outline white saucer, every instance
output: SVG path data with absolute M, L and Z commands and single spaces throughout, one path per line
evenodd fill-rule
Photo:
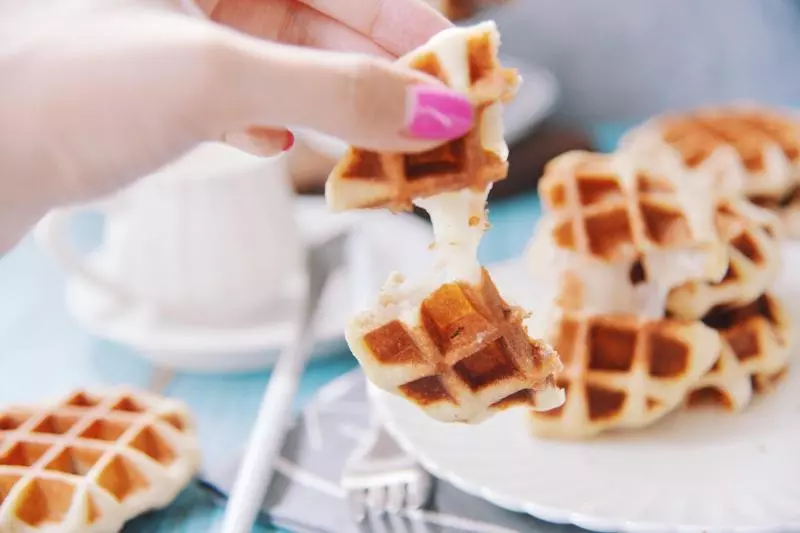
M 123 308 L 115 297 L 75 278 L 67 281 L 66 296 L 67 308 L 77 322 L 94 335 L 129 346 L 157 364 L 180 370 L 206 372 L 234 372 L 266 368 L 274 364 L 278 349 L 288 341 L 292 333 L 291 308 L 281 308 L 266 316 L 260 325 L 222 329 L 199 328 L 178 323 L 167 323 L 149 308 L 138 306 Z M 372 287 L 359 289 L 374 292 L 393 269 L 411 275 L 421 273 L 429 263 L 430 256 L 426 251 L 431 239 L 430 229 L 424 221 L 410 215 L 392 215 L 386 212 L 362 212 L 345 215 L 330 213 L 322 198 L 301 198 L 297 200 L 296 213 L 306 241 L 312 243 L 349 226 L 371 255 Z M 343 331 L 346 319 L 354 308 L 353 290 L 348 267 L 333 276 L 322 298 L 318 317 L 315 356 L 320 357 L 344 348 Z M 93 254 L 88 260 L 97 262 L 102 259 Z M 288 307 L 297 304 L 289 300 Z
M 679 412 L 647 430 L 606 436 L 587 442 L 561 442 L 534 439 L 527 430 L 524 410 L 510 410 L 478 426 L 440 424 L 401 398 L 371 388 L 373 403 L 400 444 L 432 473 L 464 491 L 512 511 L 527 513 L 549 522 L 574 524 L 590 530 L 604 532 L 651 533 L 660 532 L 771 533 L 800 531 L 800 371 L 797 351 L 788 377 L 774 393 L 757 398 L 743 413 L 733 414 L 703 409 Z M 800 321 L 800 274 L 791 268 L 800 261 L 800 245 L 787 244 L 784 259 L 787 266 L 774 287 L 795 319 Z M 500 291 L 513 294 L 514 289 L 532 285 L 519 261 L 491 268 Z

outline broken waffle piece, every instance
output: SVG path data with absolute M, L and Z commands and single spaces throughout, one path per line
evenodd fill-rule
M 145 512 L 167 506 L 189 482 L 200 467 L 199 446 L 194 426 L 186 407 L 180 402 L 139 391 L 116 389 L 99 392 L 79 391 L 52 405 L 5 408 L 0 410 L 0 531 L 78 533 L 107 533 L 120 531 L 126 521 Z
M 790 212 L 795 209 L 794 197 L 800 180 L 800 120 L 789 112 L 750 104 L 730 104 L 723 106 L 699 109 L 685 113 L 657 116 L 627 133 L 620 142 L 620 148 L 641 160 L 660 165 L 680 164 L 690 171 L 698 171 L 717 178 L 718 190 L 727 195 L 744 196 L 757 204 L 793 218 Z
M 648 320 L 628 314 L 591 315 L 568 311 L 555 319 L 546 338 L 560 354 L 564 369 L 558 373 L 556 383 L 566 391 L 566 402 L 560 407 L 546 412 L 532 412 L 530 422 L 535 436 L 571 439 L 589 438 L 607 430 L 638 428 L 650 425 L 680 405 L 693 385 L 708 371 L 717 359 L 722 346 L 719 333 L 699 322 L 670 319 Z
M 361 314 L 350 321 L 346 333 L 347 341 L 369 380 L 381 389 L 405 398 L 435 419 L 446 422 L 479 423 L 499 411 L 518 406 L 539 410 L 552 409 L 564 401 L 563 393 L 554 386 L 554 373 L 561 368 L 558 356 L 545 344 L 530 338 L 523 324 L 525 314 L 521 309 L 508 305 L 499 294 L 487 271 L 483 269 L 481 279 L 477 284 L 450 282 L 431 287 L 409 286 L 400 275 L 393 276 L 384 288 L 375 309 Z
M 777 297 L 767 292 L 745 306 L 712 310 L 704 319 L 705 323 L 719 332 L 725 349 L 719 360 L 691 391 L 686 400 L 690 406 L 714 404 L 736 411 L 747 405 L 753 393 L 770 391 L 787 372 L 790 352 L 795 340 L 795 330 L 783 305 Z
M 520 82 L 515 70 L 502 67 L 497 58 L 499 35 L 495 23 L 488 21 L 466 28 L 456 27 L 442 31 L 416 50 L 397 60 L 401 64 L 426 73 L 440 80 L 450 88 L 469 95 L 476 108 L 475 127 L 464 136 L 426 152 L 413 154 L 379 153 L 351 147 L 333 169 L 326 183 L 326 198 L 329 206 L 333 211 L 385 207 L 397 212 L 410 210 L 415 199 L 468 188 L 478 192 L 485 191 L 492 182 L 506 178 L 508 149 L 503 137 L 502 102 L 513 97 Z
M 780 243 L 778 239 L 780 223 L 776 215 L 743 200 L 726 200 L 720 203 L 717 209 L 717 225 L 720 235 L 727 244 L 729 263 L 724 277 L 717 282 L 690 281 L 672 290 L 667 301 L 667 309 L 671 314 L 682 318 L 693 319 L 701 318 L 714 308 L 743 306 L 750 303 L 763 294 L 773 282 L 780 267 Z

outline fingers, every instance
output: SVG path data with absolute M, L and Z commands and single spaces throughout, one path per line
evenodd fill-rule
M 364 35 L 395 56 L 400 56 L 423 44 L 434 35 L 452 25 L 446 18 L 421 0 L 297 0 L 325 14 Z
M 365 35 L 306 5 L 295 0 L 221 0 L 212 6 L 206 6 L 212 20 L 256 37 L 285 43 L 324 49 L 355 52 L 386 57 L 394 57 Z
M 369 149 L 388 151 L 421 151 L 462 135 L 472 127 L 473 108 L 465 96 L 451 91 L 438 81 L 422 73 L 401 67 L 382 59 L 276 45 L 232 33 L 223 55 L 217 58 L 225 74 L 213 77 L 206 89 L 209 98 L 216 99 L 209 104 L 208 115 L 222 131 L 240 131 L 253 124 L 268 126 L 291 125 L 312 128 L 340 138 L 354 145 Z
M 277 129 L 254 127 L 249 127 L 242 131 L 231 132 L 224 135 L 223 140 L 230 145 L 257 156 L 273 156 L 288 150 L 294 145 L 294 136 L 290 131 L 283 129 Z

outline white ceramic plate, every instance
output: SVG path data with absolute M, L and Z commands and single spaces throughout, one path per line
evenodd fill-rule
M 550 522 L 575 524 L 593 531 L 654 532 L 776 533 L 800 530 L 800 370 L 795 353 L 795 366 L 775 393 L 757 398 L 744 413 L 730 414 L 711 409 L 679 412 L 648 430 L 605 436 L 590 442 L 538 441 L 527 433 L 524 410 L 508 411 L 476 427 L 441 424 L 431 419 L 400 398 L 372 389 L 373 400 L 389 429 L 405 449 L 433 473 L 461 489 L 507 509 L 524 512 Z M 787 244 L 784 271 L 774 289 L 783 298 L 796 320 L 800 320 L 800 274 L 791 267 L 800 263 L 800 246 Z M 492 269 L 501 292 L 509 293 L 530 283 L 520 262 L 513 262 Z
M 113 296 L 102 292 L 76 278 L 67 281 L 66 300 L 68 309 L 77 322 L 94 335 L 130 346 L 155 363 L 180 370 L 216 372 L 233 372 L 254 370 L 271 366 L 276 358 L 278 349 L 288 341 L 292 332 L 291 313 L 284 308 L 276 309 L 255 326 L 223 329 L 201 328 L 163 321 L 149 308 L 122 308 Z M 379 211 L 340 215 L 331 213 L 321 198 L 302 198 L 297 201 L 296 215 L 307 242 L 312 243 L 347 227 L 353 228 L 369 256 L 370 287 L 353 286 L 366 283 L 363 275 L 353 276 L 349 268 L 334 275 L 322 298 L 319 312 L 315 355 L 320 356 L 345 350 L 343 334 L 346 319 L 353 310 L 355 294 L 374 294 L 392 270 L 398 270 L 410 276 L 423 272 L 429 264 L 430 256 L 426 252 L 431 239 L 430 229 L 424 221 L 410 215 L 394 215 Z M 98 256 L 90 256 L 90 260 L 102 261 Z M 414 253 L 403 253 L 404 248 Z M 288 301 L 287 306 L 297 302 Z
M 509 145 L 514 143 L 534 128 L 551 113 L 557 100 L 559 89 L 556 79 L 548 70 L 531 65 L 512 57 L 500 57 L 504 66 L 517 68 L 523 80 L 516 97 L 504 107 L 505 140 Z M 335 159 L 341 157 L 346 149 L 347 145 L 344 141 L 312 130 L 298 128 L 292 130 L 314 150 Z

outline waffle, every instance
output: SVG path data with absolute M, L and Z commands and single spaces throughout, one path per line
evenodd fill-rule
M 592 314 L 627 313 L 650 318 L 662 318 L 665 314 L 666 303 L 671 290 L 691 280 L 703 278 L 701 258 L 691 251 L 659 252 L 649 254 L 650 261 L 646 263 L 641 259 L 629 259 L 612 262 L 603 261 L 586 255 L 569 252 L 559 248 L 553 241 L 553 228 L 557 222 L 551 214 L 546 214 L 538 222 L 531 240 L 525 252 L 525 260 L 536 284 L 538 299 L 550 308 L 584 312 Z
M 546 298 L 566 310 L 580 310 L 591 313 L 634 313 L 650 318 L 663 317 L 669 291 L 690 281 L 716 282 L 722 280 L 728 265 L 727 247 L 717 231 L 712 203 L 707 201 L 707 185 L 695 185 L 672 176 L 668 179 L 638 170 L 631 160 L 621 155 L 603 155 L 575 151 L 555 158 L 547 166 L 539 188 L 545 212 L 526 251 L 526 259 L 540 286 L 554 293 Z
M 696 265 L 680 264 L 680 272 L 696 271 L 692 275 L 701 279 L 718 280 L 723 276 L 727 263 L 727 253 L 716 231 L 713 207 L 708 201 L 709 185 L 685 180 L 668 179 L 639 169 L 632 160 L 621 154 L 604 155 L 578 151 L 572 151 L 557 157 L 549 162 L 538 187 L 544 207 L 553 220 L 552 239 L 555 247 L 572 254 L 606 263 L 631 262 L 641 273 L 638 277 L 661 279 L 681 274 L 667 272 L 674 263 L 674 252 L 685 251 L 696 255 Z M 664 261 L 657 260 L 664 254 Z
M 168 505 L 187 484 L 200 466 L 197 437 L 186 407 L 176 401 L 126 389 L 97 393 L 77 392 L 51 406 L 0 409 L 0 532 L 106 533 L 121 530 L 125 521 L 145 512 Z
M 777 213 L 781 223 L 782 236 L 792 239 L 800 239 L 800 185 L 795 185 L 783 194 L 777 195 L 762 194 L 750 195 L 749 200 L 758 206 Z
M 557 376 L 557 384 L 566 390 L 566 401 L 563 406 L 546 412 L 531 412 L 531 424 L 534 434 L 544 437 L 565 438 L 589 438 L 607 430 L 627 428 L 640 428 L 651 424 L 680 405 L 693 384 L 712 367 L 722 347 L 720 335 L 700 322 L 674 319 L 649 320 L 631 315 L 589 315 L 567 311 L 555 320 L 548 337 L 561 356 L 565 369 Z
M 729 353 L 722 364 L 717 364 L 707 376 L 703 378 L 689 395 L 687 400 L 690 405 L 713 403 L 722 405 L 733 410 L 738 410 L 746 404 L 753 391 L 766 392 L 772 389 L 788 370 L 789 354 L 795 338 L 794 329 L 787 314 L 779 300 L 773 295 L 766 293 L 750 304 L 735 308 L 714 310 L 703 319 L 705 323 L 719 332 Z
M 672 315 L 690 319 L 701 318 L 714 308 L 720 306 L 742 306 L 755 300 L 772 284 L 780 266 L 780 245 L 777 237 L 780 231 L 780 222 L 772 213 L 756 207 L 744 200 L 733 200 L 720 203 L 717 210 L 717 226 L 720 234 L 728 246 L 729 264 L 724 278 L 716 283 L 693 281 L 671 290 L 666 307 Z
M 621 149 L 663 165 L 677 159 L 687 168 L 700 170 L 719 177 L 724 192 L 771 199 L 783 197 L 800 179 L 800 124 L 793 117 L 767 108 L 748 105 L 730 105 L 722 107 L 703 109 L 685 113 L 657 117 L 636 128 L 624 136 L 620 143 Z
M 436 35 L 429 42 L 399 59 L 399 63 L 435 77 L 453 89 L 469 95 L 476 108 L 476 126 L 464 136 L 427 152 L 414 154 L 380 153 L 351 147 L 333 169 L 326 183 L 326 196 L 329 207 L 336 212 L 351 209 L 384 207 L 396 211 L 410 211 L 414 199 L 465 189 L 484 191 L 492 183 L 507 176 L 507 147 L 503 138 L 503 130 L 501 101 L 512 98 L 520 80 L 515 70 L 501 67 L 497 58 L 499 36 L 495 24 L 490 21 L 467 28 L 450 28 Z
M 525 314 L 521 309 L 510 306 L 502 299 L 488 273 L 483 269 L 481 281 L 475 285 L 462 282 L 444 283 L 431 289 L 408 288 L 400 275 L 393 277 L 382 291 L 378 310 L 362 313 L 349 322 L 346 333 L 348 343 L 370 381 L 382 389 L 405 398 L 435 419 L 447 422 L 479 423 L 498 411 L 518 406 L 526 406 L 533 409 L 547 409 L 561 404 L 564 394 L 553 386 L 553 372 L 560 369 L 559 357 L 547 346 L 530 338 L 523 324 Z

